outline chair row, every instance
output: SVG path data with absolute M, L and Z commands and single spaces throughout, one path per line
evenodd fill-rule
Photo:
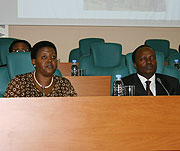
M 136 71 L 133 65 L 132 58 L 132 53 L 128 53 L 127 55 L 123 55 L 122 52 L 122 48 L 121 44 L 115 43 L 105 43 L 103 39 L 100 39 L 100 42 L 93 42 L 93 44 L 89 44 L 87 50 L 83 49 L 81 53 L 82 55 L 79 59 L 79 68 L 86 69 L 86 75 L 89 76 L 112 76 L 112 78 L 113 82 L 115 77 L 114 75 L 117 74 L 121 74 L 122 76 L 123 77 L 136 72 Z M 7 56 L 7 67 L 4 67 L 0 69 L 1 76 L 5 76 L 5 78 L 0 78 L 5 81 L 1 84 L 0 93 L 2 95 L 3 95 L 9 81 L 11 79 L 16 75 L 25 73 L 30 72 L 34 70 L 34 68 L 31 62 L 30 53 L 28 52 L 21 52 L 17 53 L 9 53 Z M 157 63 L 157 73 L 161 73 L 176 77 L 180 80 L 180 78 L 179 73 L 177 69 L 172 66 L 174 65 L 173 61 L 169 61 L 169 66 L 165 66 L 164 64 L 165 62 L 165 58 L 164 53 L 160 51 L 156 51 Z M 175 55 L 171 55 L 173 56 L 172 59 L 174 59 L 173 57 L 179 55 L 178 53 Z M 60 72 L 60 74 L 56 72 L 56 74 L 62 76 Z M 171 60 L 171 57 L 168 59 Z M 84 53 L 88 51 L 88 53 Z M 82 45 L 81 48 L 83 48 Z
M 17 75 L 26 73 L 31 72 L 35 70 L 33 65 L 32 64 L 31 58 L 30 56 L 30 52 L 19 52 L 17 53 L 9 53 L 7 56 L 7 66 L 0 67 L 0 97 L 2 97 L 5 91 L 10 80 L 16 76 Z M 60 76 L 62 76 L 61 72 L 57 69 L 56 70 L 54 74 Z
M 91 45 L 91 54 L 82 56 L 79 60 L 79 68 L 87 70 L 86 71 L 86 75 L 89 76 L 111 76 L 112 72 L 117 68 L 120 68 L 125 66 L 128 70 L 128 75 L 136 72 L 136 71 L 133 65 L 132 57 L 132 53 L 129 53 L 125 55 L 122 54 L 122 48 L 121 44 L 113 43 L 95 43 Z M 179 72 L 178 71 L 174 66 L 173 57 L 176 55 L 172 55 L 169 59 L 169 66 L 165 65 L 165 60 L 164 53 L 160 51 L 154 51 L 156 52 L 157 64 L 157 73 L 161 73 L 166 74 L 172 76 L 174 76 L 180 80 Z M 179 52 L 176 54 L 180 56 Z
M 30 53 L 28 52 L 21 52 L 17 53 L 12 53 L 8 55 L 7 59 L 8 65 L 4 67 L 0 67 L 0 80 L 1 78 L 0 84 L 1 82 L 0 89 L 0 96 L 2 97 L 10 80 L 11 79 L 15 76 L 19 74 L 30 72 L 34 70 L 34 68 L 31 62 Z M 108 74 L 110 73 L 111 77 L 111 95 L 112 93 L 113 87 L 113 83 L 117 74 L 121 74 L 122 77 L 124 77 L 128 75 L 136 72 L 136 71 L 133 65 L 132 58 L 132 53 L 130 53 L 126 55 L 125 58 L 125 59 L 129 61 L 125 61 L 129 64 L 125 66 L 120 66 L 113 69 Z M 175 77 L 179 79 L 180 80 L 179 76 L 179 72 L 173 67 L 169 65 L 169 66 L 163 64 L 164 60 L 163 54 L 160 52 L 156 52 L 157 62 L 157 73 L 161 73 Z M 62 76 L 61 73 L 60 74 L 58 69 L 55 74 L 59 76 Z M 98 72 L 101 72 L 100 68 Z
M 95 43 L 105 43 L 105 40 L 102 38 L 85 38 L 79 40 L 79 48 L 72 49 L 69 55 L 69 62 L 72 62 L 72 60 L 76 59 L 78 63 L 79 62 L 80 58 L 85 55 L 90 55 L 91 51 L 91 45 Z M 169 40 L 161 39 L 149 39 L 145 41 L 145 44 L 151 46 L 155 51 L 159 51 L 163 53 L 165 58 L 166 63 L 167 62 L 169 61 L 169 57 L 175 54 L 178 54 L 178 51 L 170 48 L 170 44 Z M 6 64 L 7 64 L 7 56 L 9 52 L 9 47 L 14 40 L 18 40 L 15 38 L 0 38 L 0 66 Z
M 105 43 L 105 40 L 102 38 L 84 38 L 79 40 L 79 48 L 76 48 L 70 51 L 69 58 L 69 62 L 72 62 L 72 60 L 76 59 L 78 63 L 80 59 L 80 58 L 85 55 L 90 55 L 91 51 L 91 46 L 96 43 Z M 178 51 L 175 49 L 170 48 L 170 44 L 169 40 L 163 39 L 147 39 L 144 43 L 144 44 L 149 46 L 153 48 L 154 50 L 159 52 L 159 51 L 163 53 L 165 58 L 165 61 L 168 62 L 170 57 L 175 54 L 178 54 Z

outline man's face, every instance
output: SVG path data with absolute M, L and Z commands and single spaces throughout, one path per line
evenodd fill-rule
M 142 47 L 144 48 L 140 48 L 137 52 L 135 57 L 136 59 L 136 63 L 133 63 L 135 68 L 137 71 L 137 73 L 143 76 L 147 79 L 150 79 L 156 71 L 157 65 L 155 52 L 150 48 L 148 47 Z

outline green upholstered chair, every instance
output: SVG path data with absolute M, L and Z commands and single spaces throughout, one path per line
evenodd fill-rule
M 133 65 L 132 54 L 133 53 L 128 53 L 127 55 L 126 53 L 125 60 L 128 70 L 129 74 L 137 73 L 136 72 L 136 70 Z
M 100 38 L 87 38 L 79 40 L 79 46 L 80 52 L 80 56 L 86 55 L 90 55 L 90 53 L 91 45 L 95 43 L 104 43 L 105 42 L 104 39 Z
M 72 62 L 72 60 L 77 60 L 77 62 L 79 62 L 80 56 L 80 49 L 78 48 L 74 48 L 76 49 L 72 49 L 70 52 L 69 57 L 69 62 Z
M 167 67 L 165 64 L 163 74 L 177 78 L 179 81 L 180 84 L 180 74 L 178 70 L 176 68 L 169 65 Z
M 30 52 L 19 52 L 17 53 L 9 53 L 7 57 L 7 62 L 8 70 L 10 78 L 11 79 L 15 77 L 17 75 L 26 73 L 34 71 L 35 69 L 32 63 L 30 55 Z M 56 70 L 55 75 L 62 76 L 61 72 L 57 69 Z
M 91 53 L 90 55 L 86 55 L 81 57 L 79 63 L 79 68 L 85 69 L 86 71 L 86 75 L 89 76 L 110 76 L 114 68 L 124 65 L 123 60 L 124 56 L 122 56 L 122 48 L 121 44 L 115 43 L 96 43 L 91 46 Z
M 159 51 L 163 53 L 165 58 L 165 61 L 168 62 L 169 57 L 174 54 L 177 54 L 178 52 L 177 50 L 173 49 L 170 48 L 170 44 L 169 40 L 161 39 L 149 39 L 145 41 L 145 45 L 147 45 L 153 48 L 155 52 L 156 51 Z
M 100 42 L 101 43 L 103 42 L 104 44 L 104 39 L 100 38 L 83 38 L 85 39 L 80 39 L 79 42 L 79 48 L 72 49 L 70 52 L 69 57 L 69 62 L 72 62 L 72 60 L 77 60 L 78 63 L 79 61 L 80 57 L 85 55 L 89 55 L 90 54 L 90 50 L 91 44 L 98 43 Z
M 7 66 L 3 67 L 0 67 L 0 97 L 3 97 L 5 91 L 7 87 L 10 80 L 10 79 L 8 71 Z
M 174 67 L 174 65 L 175 61 L 173 60 L 178 60 L 179 66 L 180 64 L 180 53 L 176 54 L 175 54 L 169 57 L 169 60 L 168 65 L 173 67 L 178 71 L 179 75 L 180 73 L 177 68 Z
M 177 55 L 179 52 L 175 49 L 170 48 L 169 55 L 170 58 L 172 55 Z M 169 59 L 169 58 L 168 57 L 168 59 Z
M 112 97 L 113 93 L 113 84 L 116 78 L 116 75 L 121 75 L 122 78 L 128 76 L 129 74 L 127 66 L 119 66 L 121 67 L 114 68 L 111 75 L 111 83 L 110 94 Z
M 177 69 L 169 65 L 168 66 L 166 65 L 165 64 L 164 54 L 161 52 L 157 52 L 156 50 L 156 52 L 157 68 L 156 73 L 159 73 L 175 77 L 175 78 L 179 79 L 180 82 L 180 77 L 178 73 L 179 72 L 175 70 Z M 126 62 L 129 74 L 137 73 L 136 72 L 136 70 L 133 65 L 132 57 L 132 53 L 128 53 L 126 56 Z
M 18 40 L 14 38 L 0 38 L 0 66 L 6 64 L 7 64 L 7 56 L 9 52 L 9 47 L 14 40 Z
M 175 61 L 173 60 L 178 60 L 179 65 L 180 63 L 180 53 L 176 54 L 175 54 L 169 57 L 168 65 L 173 66 L 174 66 Z

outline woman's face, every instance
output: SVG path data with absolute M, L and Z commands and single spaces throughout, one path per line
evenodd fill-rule
M 57 67 L 57 56 L 54 49 L 50 47 L 43 47 L 41 48 L 40 48 L 37 54 L 37 55 L 36 59 L 32 59 L 32 62 L 35 66 L 36 64 L 36 70 L 37 74 L 40 74 L 44 76 L 52 76 L 54 73 Z

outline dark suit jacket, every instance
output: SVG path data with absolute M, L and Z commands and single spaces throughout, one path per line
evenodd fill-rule
M 161 78 L 160 79 L 162 83 L 165 87 L 171 96 L 172 95 L 180 95 L 180 89 L 179 80 L 173 77 L 167 76 L 168 75 L 158 74 L 156 72 L 155 76 L 156 88 L 156 95 L 168 95 L 164 88 L 162 86 L 157 80 L 157 78 Z M 135 95 L 138 96 L 143 96 L 147 95 L 147 93 L 142 84 L 138 76 L 136 75 L 138 74 L 132 74 L 123 78 L 122 79 L 124 83 L 124 85 L 135 85 Z

